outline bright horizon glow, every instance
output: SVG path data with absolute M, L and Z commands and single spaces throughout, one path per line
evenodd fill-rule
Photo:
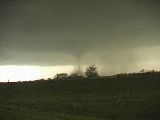
M 64 72 L 69 73 L 73 71 L 74 67 L 75 66 L 43 66 L 45 67 L 37 66 L 21 66 L 11 65 L 7 65 L 5 66 L 0 66 L 0 82 L 7 82 L 9 80 L 10 82 L 23 81 L 36 80 L 44 78 L 44 79 L 51 78 L 57 73 L 62 73 Z
M 76 69 L 78 70 L 79 68 L 75 68 L 77 67 L 69 65 L 63 66 L 29 66 L 25 65 L 21 66 L 13 65 L 2 65 L 4 66 L 0 66 L 0 82 L 8 82 L 8 80 L 11 82 L 24 81 L 37 80 L 42 79 L 53 78 L 56 73 L 65 73 L 69 74 L 73 72 L 75 72 Z M 159 72 L 160 65 L 158 60 L 154 59 L 149 59 L 143 60 L 145 59 L 140 59 L 135 66 L 135 68 L 132 67 L 134 66 L 131 66 L 130 71 L 118 71 L 118 67 L 117 66 L 117 71 L 111 71 L 111 73 L 108 72 L 110 71 L 107 71 L 104 73 L 103 69 L 100 68 L 103 68 L 102 65 L 95 65 L 98 67 L 98 71 L 100 75 L 112 75 L 120 73 L 124 73 L 129 72 L 127 73 L 134 72 L 138 72 L 142 69 L 149 70 L 153 70 L 151 69 L 158 70 Z M 81 70 L 84 70 L 87 65 L 81 65 Z

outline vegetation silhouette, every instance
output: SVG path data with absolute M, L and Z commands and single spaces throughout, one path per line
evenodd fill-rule
M 118 78 L 124 78 L 122 79 L 129 77 L 127 78 L 141 79 L 155 79 L 160 78 L 160 71 L 150 70 L 145 70 L 143 69 L 138 72 L 136 73 L 124 73 L 113 75 Z
M 91 65 L 87 67 L 85 73 L 87 77 L 98 77 L 99 75 L 98 74 L 97 67 L 94 66 L 96 65 Z
M 80 70 L 80 67 L 78 71 L 74 71 L 74 72 L 68 75 L 67 73 L 58 73 L 52 78 L 48 78 L 47 80 L 73 80 L 80 79 L 95 78 L 99 77 L 100 78 L 105 78 L 103 79 L 107 78 L 109 79 L 110 78 L 118 78 L 127 79 L 125 78 L 131 79 L 129 78 L 138 79 L 149 79 L 160 78 L 160 71 L 152 70 L 147 70 L 143 69 L 138 72 L 130 73 L 124 73 L 116 74 L 109 76 L 102 76 L 98 74 L 97 67 L 95 65 L 91 65 L 87 67 L 86 66 L 85 73 L 85 77 L 83 74 L 81 68 Z M 43 78 L 36 81 L 41 81 L 45 79 Z
M 54 79 L 66 79 L 68 77 L 67 73 L 57 73 L 54 77 Z

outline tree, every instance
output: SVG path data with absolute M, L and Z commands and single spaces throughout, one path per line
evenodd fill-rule
M 98 74 L 97 67 L 94 66 L 96 65 L 91 65 L 87 67 L 85 73 L 87 77 L 95 77 L 100 76 Z
M 64 79 L 68 77 L 67 73 L 57 73 L 54 77 L 54 79 Z

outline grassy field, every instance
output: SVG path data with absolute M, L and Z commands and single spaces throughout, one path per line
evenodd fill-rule
M 143 79 L 121 78 L 109 78 L 111 79 L 103 78 L 98 78 L 96 79 L 68 80 L 54 80 L 46 81 L 28 82 L 6 83 L 0 83 L 0 120 L 160 120 L 160 79 Z

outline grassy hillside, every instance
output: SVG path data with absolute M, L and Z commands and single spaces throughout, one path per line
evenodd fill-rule
M 160 118 L 160 79 L 143 79 L 119 78 L 114 78 L 110 79 L 104 78 L 98 78 L 96 79 L 70 80 L 44 81 L 16 83 L 0 83 L 0 120 L 159 120 Z

